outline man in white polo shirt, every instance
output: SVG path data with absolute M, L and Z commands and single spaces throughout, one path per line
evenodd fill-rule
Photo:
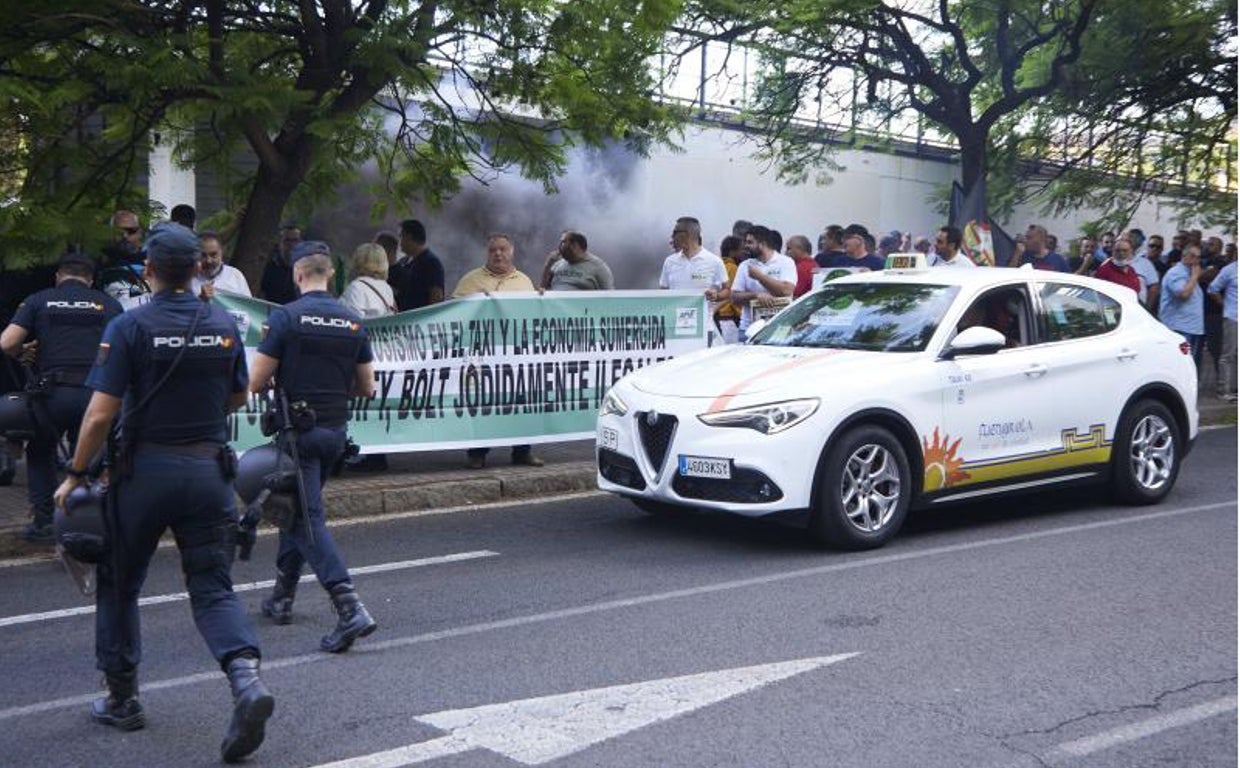
M 728 289 L 719 292 L 711 291 L 706 294 L 709 300 L 729 300 L 741 306 L 741 317 L 738 332 L 738 340 L 742 343 L 747 340 L 749 326 L 754 320 L 753 301 L 762 307 L 775 307 L 786 303 L 793 293 L 797 278 L 795 262 L 789 257 L 779 253 L 777 245 L 778 235 L 766 227 L 760 225 L 752 228 L 746 238 L 746 247 L 755 253 L 755 257 L 748 259 L 738 267 L 736 275 Z
M 673 228 L 670 245 L 676 250 L 664 260 L 659 282 L 659 288 L 678 290 L 716 290 L 728 282 L 726 269 L 720 257 L 702 247 L 701 223 L 694 217 L 680 217 Z
M 252 295 L 248 284 L 243 274 L 236 268 L 224 263 L 223 251 L 220 236 L 213 232 L 204 232 L 199 236 L 201 251 L 197 270 L 192 282 L 192 291 L 201 298 L 208 300 L 214 298 L 216 288 L 232 293 L 248 297 Z
M 958 228 L 948 225 L 940 228 L 935 242 L 934 253 L 928 260 L 929 266 L 942 267 L 955 267 L 972 268 L 977 266 L 967 255 L 961 255 L 962 233 Z

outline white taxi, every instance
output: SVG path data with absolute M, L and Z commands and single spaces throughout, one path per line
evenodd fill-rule
M 1167 495 L 1198 432 L 1196 369 L 1185 340 L 1150 317 L 1128 288 L 1078 276 L 1028 269 L 925 269 L 923 257 L 896 258 L 912 268 L 847 275 L 805 296 L 753 332 L 747 345 L 710 348 L 634 372 L 611 387 L 597 418 L 598 488 L 632 498 L 646 512 L 663 512 L 679 507 L 707 508 L 753 517 L 808 510 L 809 531 L 821 543 L 852 550 L 881 546 L 898 532 L 909 509 L 1088 482 L 1109 482 L 1119 500 L 1136 504 L 1156 503 Z

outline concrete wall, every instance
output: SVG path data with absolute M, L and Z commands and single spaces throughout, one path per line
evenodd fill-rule
M 660 149 L 645 159 L 619 148 L 575 152 L 554 196 L 545 194 L 541 186 L 510 173 L 493 176 L 484 184 L 472 181 L 440 210 L 431 211 L 422 206 L 391 213 L 384 222 L 372 222 L 368 215 L 373 201 L 364 183 L 341 191 L 338 202 L 323 205 L 306 227 L 307 235 L 327 240 L 339 252 L 347 253 L 382 229 L 396 230 L 400 219 L 414 217 L 426 222 L 431 245 L 445 260 L 449 292 L 460 275 L 483 262 L 485 237 L 492 232 L 508 232 L 516 241 L 518 266 L 532 276 L 539 274 L 546 253 L 555 247 L 562 229 L 578 228 L 588 236 L 592 250 L 610 262 L 620 287 L 637 288 L 655 286 L 675 217 L 690 214 L 702 220 L 705 244 L 713 251 L 736 219 L 743 218 L 777 228 L 783 235 L 806 234 L 812 242 L 827 223 L 862 223 L 875 233 L 896 230 L 931 236 L 944 221 L 933 203 L 958 175 L 956 162 L 857 150 L 839 151 L 832 184 L 788 185 L 776 179 L 774 171 L 753 157 L 758 145 L 744 132 L 696 124 L 687 130 L 679 151 Z M 1038 220 L 1063 241 L 1075 236 L 1091 211 L 1052 221 L 1026 208 L 1002 223 L 1011 234 Z M 1172 234 L 1175 228 L 1168 206 L 1150 200 L 1134 221 L 1148 233 Z M 199 189 L 209 182 L 199 173 Z M 213 212 L 200 209 L 200 219 Z

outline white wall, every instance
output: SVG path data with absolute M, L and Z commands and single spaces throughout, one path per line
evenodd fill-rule
M 195 180 L 195 170 L 191 167 L 184 167 L 173 158 L 173 145 L 166 134 L 155 134 L 159 140 L 153 143 L 149 158 L 149 184 L 148 195 L 150 200 L 157 203 L 163 207 L 165 219 L 172 207 L 178 204 L 186 204 L 196 207 Z
M 878 235 L 892 229 L 930 236 L 945 222 L 930 198 L 942 195 L 959 172 L 954 163 L 854 150 L 839 151 L 835 159 L 842 167 L 829 185 L 789 185 L 777 180 L 773 171 L 752 157 L 758 146 L 742 132 L 695 124 L 686 131 L 679 151 L 661 149 L 644 159 L 620 149 L 574 153 L 557 195 L 545 195 L 541 185 L 504 173 L 486 185 L 471 181 L 439 212 L 420 207 L 394 213 L 380 226 L 367 219 L 372 200 L 361 186 L 346 193 L 338 205 L 320 211 L 310 234 L 328 240 L 339 251 L 370 240 L 377 228 L 396 229 L 398 220 L 412 216 L 426 222 L 430 244 L 445 260 L 449 290 L 462 273 L 482 263 L 486 234 L 505 231 L 516 240 L 518 267 L 536 277 L 548 251 L 554 249 L 562 229 L 576 228 L 587 234 L 591 249 L 610 263 L 620 288 L 652 287 L 656 283 L 674 220 L 682 214 L 702 220 L 705 245 L 713 251 L 738 217 L 778 229 L 785 237 L 804 233 L 812 243 L 827 224 L 861 223 Z M 1036 220 L 1065 241 L 1075 236 L 1090 211 L 1054 221 L 1031 209 L 1021 209 L 1002 225 L 1013 235 Z M 1133 225 L 1169 236 L 1175 228 L 1169 207 L 1150 200 L 1142 209 Z

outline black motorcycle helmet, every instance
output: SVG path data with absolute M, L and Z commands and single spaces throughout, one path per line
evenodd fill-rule
M 82 485 L 71 491 L 63 508 L 57 507 L 54 512 L 53 523 L 56 541 L 69 556 L 82 563 L 97 564 L 104 558 L 107 550 L 107 538 L 104 517 L 104 492 L 100 485 Z
M 268 443 L 248 450 L 240 457 L 234 482 L 234 489 L 245 504 L 251 504 L 264 489 L 277 493 L 296 493 L 296 474 L 297 468 L 290 456 L 273 443 Z
M 0 435 L 14 439 L 30 439 L 37 432 L 37 428 L 29 392 L 10 392 L 0 395 Z

